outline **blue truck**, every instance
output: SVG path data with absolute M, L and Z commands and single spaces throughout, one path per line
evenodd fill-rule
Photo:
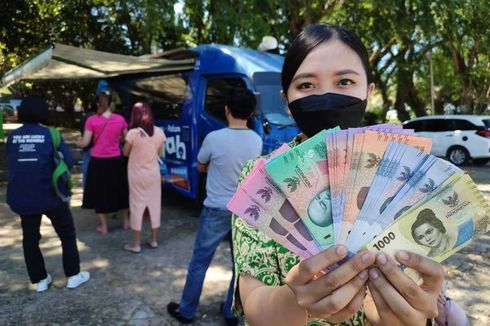
M 280 75 L 284 58 L 278 55 L 249 49 L 213 44 L 201 45 L 194 48 L 169 50 L 156 55 L 136 57 L 53 43 L 44 50 L 24 62 L 2 76 L 2 86 L 6 86 L 22 80 L 40 81 L 47 80 L 57 81 L 91 79 L 105 83 L 115 92 L 116 101 L 128 119 L 131 108 L 136 101 L 144 101 L 151 105 L 157 125 L 163 129 L 167 137 L 164 163 L 161 167 L 164 183 L 183 195 L 195 199 L 201 198 L 203 194 L 205 176 L 198 173 L 196 168 L 197 154 L 205 136 L 212 131 L 226 126 L 224 108 L 226 95 L 232 87 L 247 87 L 258 97 L 256 110 L 248 125 L 260 135 L 264 142 L 263 153 L 267 153 L 293 138 L 299 131 L 294 121 L 288 113 L 285 101 L 280 95 L 281 86 Z
M 263 139 L 263 154 L 268 153 L 294 137 L 300 131 L 288 111 L 285 101 L 280 95 L 281 88 L 280 74 L 284 58 L 278 55 L 242 48 L 212 44 L 208 44 L 189 49 L 174 50 L 163 54 L 163 58 L 169 60 L 187 58 L 194 58 L 194 68 L 168 73 L 161 72 L 119 76 L 106 79 L 110 88 L 118 94 L 124 111 L 128 114 L 133 103 L 140 101 L 149 103 L 154 113 L 156 124 L 163 129 L 167 137 L 164 162 L 161 167 L 163 179 L 168 186 L 187 197 L 198 199 L 202 197 L 205 183 L 204 176 L 198 173 L 196 168 L 198 151 L 205 137 L 209 132 L 226 126 L 224 108 L 226 95 L 232 87 L 247 87 L 256 94 L 257 104 L 255 112 L 249 123 L 249 127 L 257 132 Z

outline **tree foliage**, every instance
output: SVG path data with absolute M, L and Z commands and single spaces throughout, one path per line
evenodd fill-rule
M 483 113 L 490 101 L 490 34 L 487 21 L 490 14 L 489 2 L 482 0 L 365 0 L 361 1 L 323 0 L 260 1 L 256 0 L 89 0 L 85 1 L 71 0 L 4 0 L 0 14 L 0 72 L 6 71 L 47 46 L 51 41 L 118 53 L 136 55 L 211 42 L 256 48 L 264 35 L 273 35 L 279 40 L 281 52 L 285 52 L 292 40 L 306 24 L 321 22 L 341 24 L 356 31 L 368 47 L 375 82 L 381 99 L 379 110 L 383 116 L 387 110 L 395 108 L 402 120 L 407 119 L 410 111 L 417 115 L 425 115 L 430 105 L 430 86 L 429 53 L 432 58 L 434 75 L 436 112 L 441 114 L 444 103 L 454 103 L 468 113 Z M 79 82 L 75 83 L 42 83 L 43 90 L 50 90 L 54 98 L 71 102 L 81 91 L 83 100 L 93 91 L 94 83 Z

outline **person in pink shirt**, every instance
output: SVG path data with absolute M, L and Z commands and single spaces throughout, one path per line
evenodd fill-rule
M 128 171 L 130 210 L 130 224 L 133 231 L 132 243 L 124 246 L 124 249 L 133 253 L 137 253 L 141 252 L 141 235 L 142 221 L 146 208 L 150 214 L 151 227 L 151 238 L 147 243 L 150 248 L 155 248 L 158 246 L 157 237 L 157 231 L 160 226 L 161 212 L 161 184 L 160 171 L 158 161 L 163 154 L 163 145 L 166 139 L 165 135 L 162 129 L 154 126 L 154 120 L 151 109 L 147 104 L 141 103 L 136 103 L 132 109 L 130 125 L 130 129 L 126 136 L 126 141 L 123 152 L 125 156 L 129 156 Z
M 78 145 L 82 147 L 87 147 L 93 138 L 93 143 L 88 171 L 87 180 L 84 191 L 82 208 L 94 209 L 100 223 L 96 229 L 101 235 L 108 234 L 107 215 L 121 210 L 125 229 L 129 229 L 129 219 L 128 215 L 129 200 L 126 165 L 122 156 L 120 144 L 127 132 L 127 123 L 121 115 L 113 113 L 110 107 L 112 98 L 109 90 L 103 90 L 97 94 L 97 114 L 93 115 L 86 120 L 84 134 Z

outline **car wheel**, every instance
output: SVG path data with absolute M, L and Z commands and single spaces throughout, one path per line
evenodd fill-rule
M 467 163 L 470 157 L 468 152 L 464 147 L 456 146 L 458 147 L 453 147 L 448 150 L 447 155 L 448 158 L 450 162 L 456 165 L 463 165 Z
M 490 159 L 484 158 L 480 159 L 473 159 L 473 164 L 476 165 L 483 165 L 487 164 L 490 160 Z

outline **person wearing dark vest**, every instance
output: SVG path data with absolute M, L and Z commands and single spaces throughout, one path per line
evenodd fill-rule
M 54 155 L 56 150 L 49 128 L 45 126 L 48 115 L 48 105 L 44 99 L 38 96 L 30 95 L 23 100 L 18 110 L 19 121 L 24 125 L 9 133 L 7 143 L 8 173 L 7 202 L 12 211 L 20 216 L 23 235 L 23 249 L 26 266 L 31 282 L 36 285 L 38 293 L 47 290 L 52 280 L 51 276 L 47 273 L 43 257 L 39 245 L 41 237 L 40 230 L 42 215 L 46 215 L 50 220 L 61 241 L 63 252 L 62 256 L 65 275 L 68 279 L 66 288 L 75 288 L 89 280 L 90 276 L 89 272 L 80 271 L 80 261 L 74 224 L 69 205 L 70 190 L 64 182 L 59 182 L 58 189 L 61 195 L 57 194 L 52 183 L 52 176 L 55 169 Z M 73 164 L 72 157 L 62 137 L 58 149 L 63 156 L 65 162 L 70 169 Z

